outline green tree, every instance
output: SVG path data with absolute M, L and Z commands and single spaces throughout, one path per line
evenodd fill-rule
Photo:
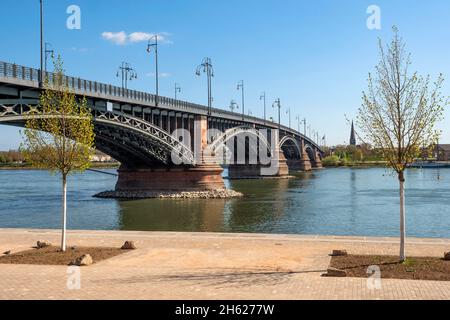
M 441 94 L 443 79 L 441 74 L 434 83 L 430 83 L 430 76 L 424 77 L 409 72 L 410 63 L 410 55 L 405 53 L 405 44 L 398 34 L 398 29 L 393 27 L 394 35 L 391 43 L 385 46 L 379 40 L 380 60 L 376 68 L 376 74 L 374 79 L 369 73 L 367 92 L 363 92 L 362 105 L 359 110 L 357 123 L 364 136 L 364 139 L 380 151 L 383 157 L 398 176 L 400 195 L 400 258 L 402 262 L 406 259 L 405 250 L 406 231 L 405 226 L 405 198 L 404 187 L 405 177 L 404 172 L 407 167 L 420 153 L 421 145 L 431 145 L 437 142 L 440 133 L 435 128 L 435 124 L 442 119 L 443 111 L 448 102 Z
M 26 128 L 23 133 L 24 141 L 21 146 L 21 150 L 29 163 L 37 167 L 48 169 L 61 175 L 62 181 L 62 227 L 61 250 L 66 251 L 67 192 L 67 176 L 74 172 L 81 172 L 89 168 L 91 156 L 93 155 L 94 138 L 93 119 L 85 98 L 79 100 L 69 87 L 65 79 L 62 61 L 59 56 L 54 62 L 55 73 L 51 82 L 47 79 L 39 101 L 38 111 L 28 115 L 26 121 Z

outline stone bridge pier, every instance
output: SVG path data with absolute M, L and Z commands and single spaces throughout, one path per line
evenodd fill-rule
M 169 191 L 194 191 L 215 190 L 225 188 L 223 177 L 222 178 L 223 169 L 220 165 L 207 159 L 203 153 L 208 144 L 207 133 L 207 116 L 196 116 L 193 121 L 194 147 L 195 163 L 188 164 L 162 164 L 158 163 L 148 164 L 143 167 L 130 167 L 125 164 L 122 165 L 118 171 L 119 174 L 116 186 L 116 191 L 146 191 L 150 192 Z M 168 159 L 169 163 L 173 159 Z M 174 155 L 171 152 L 170 157 Z

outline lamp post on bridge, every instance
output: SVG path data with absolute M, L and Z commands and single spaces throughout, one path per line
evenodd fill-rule
M 231 100 L 229 108 L 230 108 L 231 112 L 234 112 L 235 109 L 239 109 L 239 107 L 237 103 L 233 100 Z
M 123 89 L 128 89 L 128 80 L 132 81 L 133 79 L 137 79 L 137 75 L 136 71 L 132 68 L 130 64 L 126 62 L 122 62 L 122 63 L 117 72 L 116 77 L 119 77 L 119 72 L 121 72 L 122 88 Z
M 181 93 L 181 88 L 176 82 L 175 85 L 175 93 L 174 97 L 176 101 L 177 99 L 177 93 Z
M 263 92 L 260 97 L 260 100 L 263 100 L 264 110 L 264 124 L 266 121 L 266 92 Z
M 154 35 L 148 42 L 147 51 L 150 55 L 152 48 L 154 48 L 155 54 L 155 90 L 156 96 L 155 101 L 155 105 L 158 106 L 159 102 L 159 80 L 158 59 L 158 35 Z
M 47 65 L 48 57 L 50 54 L 51 58 L 54 58 L 54 51 L 52 48 L 51 50 L 47 47 L 52 47 L 52 45 L 51 44 L 46 42 L 45 45 L 45 73 L 47 73 Z
M 43 32 L 44 34 L 43 26 L 44 22 L 43 21 L 44 17 L 43 16 L 43 0 L 40 0 L 40 71 L 39 75 L 40 75 L 39 83 L 39 87 L 43 89 L 44 75 L 44 69 L 43 71 L 44 65 L 44 39 Z
M 277 101 L 276 99 L 272 106 L 273 108 L 278 107 L 278 125 L 280 130 L 281 126 L 281 103 L 280 98 L 277 98 Z
M 298 115 L 297 114 L 296 119 L 298 126 L 298 132 L 301 133 L 300 127 L 301 129 L 301 123 L 302 121 L 300 116 Z
M 289 116 L 289 127 L 291 130 L 291 110 L 289 107 L 286 112 L 286 114 L 290 115 Z
M 242 93 L 242 117 L 244 121 L 245 115 L 245 97 L 244 84 L 244 80 L 242 80 L 238 83 L 237 88 L 238 92 L 240 89 Z
M 204 73 L 206 73 L 207 77 L 207 81 L 208 99 L 208 115 L 211 115 L 212 103 L 213 99 L 212 98 L 212 91 L 211 87 L 212 81 L 212 77 L 214 77 L 214 72 L 211 60 L 210 58 L 206 57 L 202 62 L 197 68 L 196 73 L 197 77 L 201 75 L 202 68 Z

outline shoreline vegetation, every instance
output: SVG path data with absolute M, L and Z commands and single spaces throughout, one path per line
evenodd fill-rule
M 327 157 L 322 160 L 323 167 L 328 168 L 351 167 L 364 168 L 381 167 L 383 168 L 388 166 L 388 162 L 379 160 L 375 161 L 354 161 L 346 159 L 342 159 L 331 157 Z
M 33 166 L 27 163 L 0 163 L 0 170 L 46 170 L 48 169 L 44 169 Z M 91 169 L 118 169 L 120 165 L 120 163 L 109 163 L 97 162 L 93 162 L 90 168 Z

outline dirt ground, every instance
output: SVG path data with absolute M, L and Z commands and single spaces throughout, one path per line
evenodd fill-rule
M 18 252 L 13 254 L 0 256 L 0 264 L 12 264 L 35 265 L 68 265 L 76 259 L 86 254 L 91 255 L 94 263 L 114 257 L 127 251 L 118 248 L 100 247 L 83 247 L 67 248 L 67 252 L 61 252 L 59 247 L 50 246 L 46 248 L 38 249 L 34 248 L 29 250 Z
M 379 266 L 381 271 L 381 278 L 392 279 L 429 280 L 444 281 L 450 281 L 450 261 L 445 261 L 442 259 L 434 257 L 420 257 L 408 258 L 404 263 L 400 263 L 398 257 L 394 256 L 360 255 L 349 255 L 347 256 L 333 257 L 330 264 L 331 267 L 347 271 L 347 277 L 355 277 L 368 278 L 367 270 L 369 266 Z

